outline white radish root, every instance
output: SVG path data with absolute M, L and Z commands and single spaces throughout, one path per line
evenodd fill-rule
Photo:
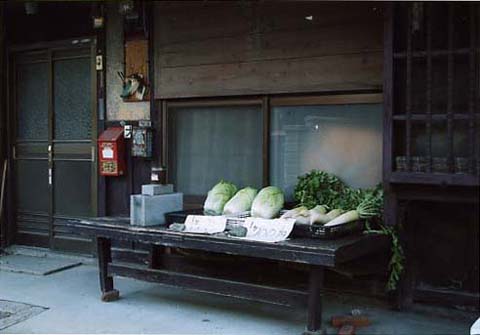
M 357 210 L 351 210 L 337 217 L 326 224 L 325 223 L 325 227 L 330 227 L 350 222 L 355 221 L 361 219 Z

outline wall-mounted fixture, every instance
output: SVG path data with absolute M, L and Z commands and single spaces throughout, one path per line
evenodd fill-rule
M 135 10 L 135 2 L 132 0 L 121 0 L 123 1 L 119 1 L 118 6 L 120 15 L 125 15 L 125 16 L 134 14 Z
M 38 2 L 32 1 L 28 1 L 24 3 L 25 11 L 27 15 L 34 15 L 38 14 Z

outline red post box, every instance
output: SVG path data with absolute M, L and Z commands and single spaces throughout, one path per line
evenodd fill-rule
M 125 172 L 125 142 L 123 134 L 123 127 L 110 127 L 102 133 L 98 139 L 99 167 L 100 176 L 122 176 Z

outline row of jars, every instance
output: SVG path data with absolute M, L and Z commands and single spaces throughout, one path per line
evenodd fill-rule
M 446 157 L 434 157 L 430 158 L 426 156 L 414 156 L 410 157 L 410 165 L 406 156 L 397 156 L 395 159 L 395 169 L 399 172 L 427 172 L 430 164 L 432 173 L 448 173 L 452 172 L 450 169 L 449 159 Z M 470 174 L 472 169 L 477 171 L 475 172 L 480 175 L 480 160 L 474 161 L 468 157 L 454 157 L 453 162 L 453 172 L 457 174 Z

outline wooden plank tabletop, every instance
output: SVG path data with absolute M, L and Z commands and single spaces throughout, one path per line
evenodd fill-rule
M 356 259 L 370 253 L 376 252 L 388 247 L 389 243 L 388 237 L 377 234 L 358 234 L 332 240 L 326 240 L 306 238 L 290 238 L 284 241 L 276 243 L 259 242 L 218 235 L 208 235 L 179 232 L 168 230 L 166 226 L 155 226 L 143 227 L 130 225 L 129 218 L 119 217 L 105 217 L 101 218 L 84 219 L 64 224 L 74 231 L 85 235 L 132 241 L 182 248 L 254 257 L 264 258 L 302 263 L 331 266 Z

